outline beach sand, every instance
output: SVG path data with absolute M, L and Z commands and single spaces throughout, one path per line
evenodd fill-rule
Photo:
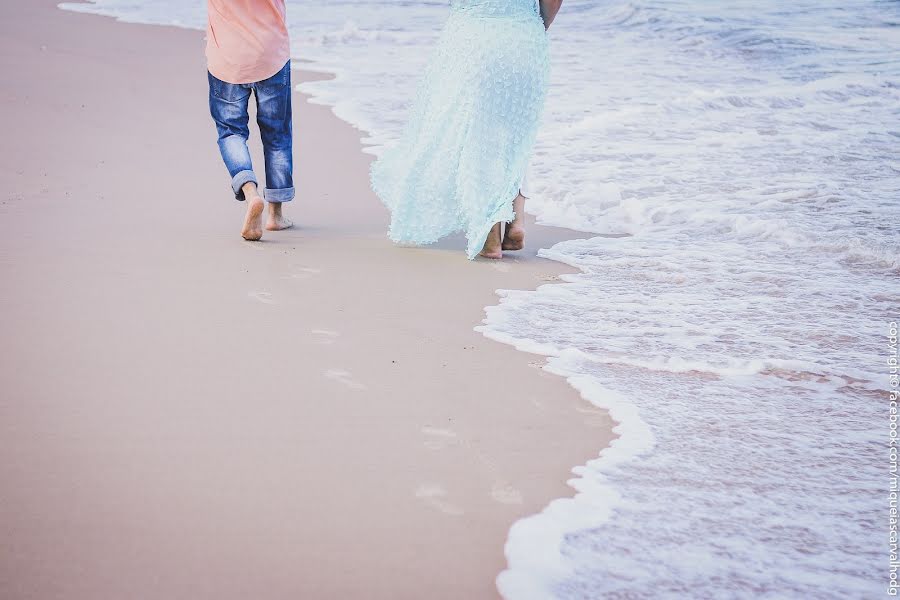
M 530 226 L 529 250 L 502 262 L 466 261 L 459 238 L 426 250 L 395 247 L 386 239 L 387 213 L 367 186 L 370 157 L 360 151 L 359 132 L 295 93 L 297 199 L 285 209 L 300 227 L 249 244 L 238 237 L 244 205 L 233 200 L 208 111 L 203 37 L 200 32 L 130 24 L 58 10 L 54 1 L 3 2 L 0 97 L 4 118 L 0 210 L 0 327 L 3 343 L 0 377 L 0 599 L 24 599 L 496 598 L 494 578 L 504 567 L 503 545 L 511 523 L 574 491 L 565 484 L 572 467 L 595 457 L 611 436 L 609 418 L 584 402 L 566 382 L 537 368 L 543 361 L 473 332 L 498 289 L 527 289 L 555 279 L 565 267 L 535 257 L 535 249 L 568 232 Z

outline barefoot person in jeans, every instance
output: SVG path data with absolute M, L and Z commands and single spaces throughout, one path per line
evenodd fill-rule
M 253 169 L 247 143 L 249 136 L 248 104 L 251 95 L 256 94 L 257 118 L 264 152 L 266 181 L 263 196 L 270 206 L 265 229 L 275 232 L 292 226 L 292 222 L 282 215 L 282 204 L 293 199 L 295 194 L 292 175 L 292 125 L 290 51 L 284 0 L 208 0 L 207 50 L 210 111 L 218 131 L 218 146 L 231 178 L 231 186 L 236 198 L 248 204 L 241 235 L 248 241 L 261 240 L 264 202 L 260 195 L 258 180 Z

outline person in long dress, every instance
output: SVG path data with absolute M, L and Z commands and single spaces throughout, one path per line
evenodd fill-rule
M 403 135 L 396 145 L 386 150 L 371 168 L 372 187 L 391 212 L 390 238 L 399 243 L 428 244 L 456 231 L 466 232 L 468 258 L 479 256 L 501 259 L 504 250 L 514 251 L 524 247 L 522 180 L 529 161 L 547 91 L 549 75 L 549 44 L 546 32 L 559 10 L 563 0 L 451 0 L 450 15 L 420 85 Z

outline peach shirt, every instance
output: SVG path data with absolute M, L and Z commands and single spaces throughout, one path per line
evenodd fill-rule
M 217 78 L 229 83 L 239 84 L 259 82 L 277 74 L 290 58 L 290 47 L 286 19 L 285 0 L 208 0 L 208 22 L 206 54 L 210 73 Z

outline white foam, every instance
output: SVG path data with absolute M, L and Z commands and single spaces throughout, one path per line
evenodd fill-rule
M 598 459 L 574 470 L 578 478 L 569 482 L 577 491 L 574 497 L 555 500 L 538 515 L 519 520 L 511 529 L 505 549 L 509 567 L 497 579 L 498 588 L 504 597 L 539 600 L 555 597 L 552 583 L 575 576 L 572 562 L 562 554 L 565 544 L 565 537 L 572 532 L 595 528 L 606 522 L 623 500 L 616 488 L 607 481 L 606 473 L 616 466 L 651 450 L 654 444 L 653 432 L 640 417 L 634 404 L 621 395 L 598 384 L 594 379 L 566 371 L 562 361 L 551 361 L 549 370 L 563 376 L 588 400 L 598 407 L 608 410 L 611 416 L 618 424 L 613 431 L 618 436 L 608 447 L 602 450 Z

